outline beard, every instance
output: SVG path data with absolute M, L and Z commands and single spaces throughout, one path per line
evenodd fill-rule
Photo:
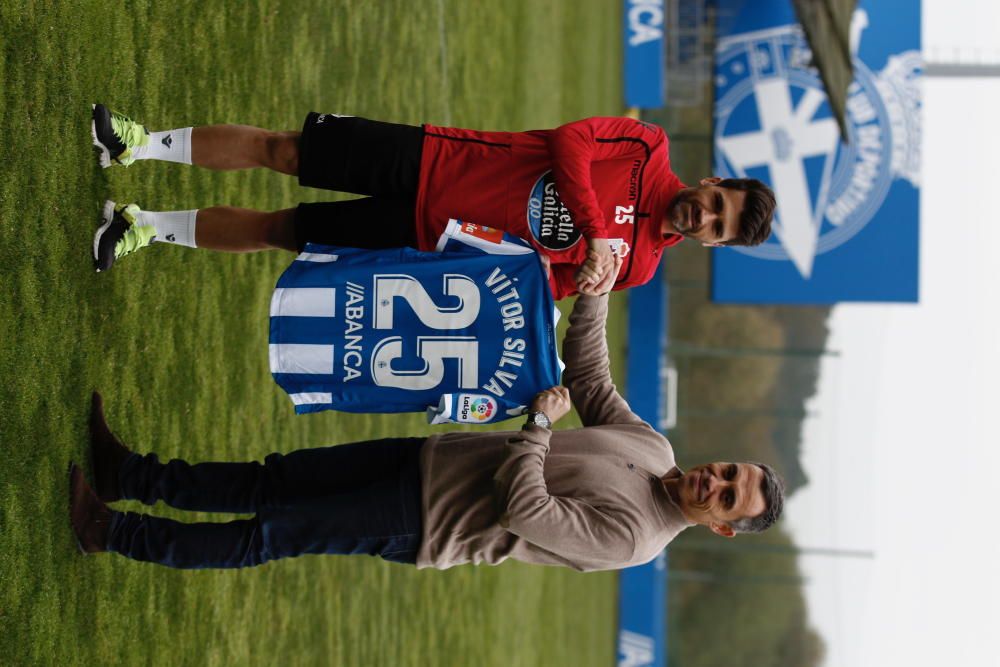
M 671 228 L 677 233 L 686 236 L 692 231 L 692 207 L 696 198 L 696 194 L 694 188 L 689 188 L 679 192 L 669 204 L 667 210 L 667 219 Z

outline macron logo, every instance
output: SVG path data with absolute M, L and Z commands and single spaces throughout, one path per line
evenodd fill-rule
M 172 139 L 170 134 L 167 135 L 167 136 L 163 138 L 161 142 L 164 146 L 168 148 L 168 149 L 171 148 L 172 143 Z

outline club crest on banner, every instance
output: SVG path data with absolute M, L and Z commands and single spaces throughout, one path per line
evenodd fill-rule
M 856 55 L 868 21 L 868 13 L 857 9 L 852 21 L 851 40 L 855 78 L 848 91 L 846 120 L 850 142 L 843 143 L 817 71 L 810 66 L 813 59 L 801 27 L 794 24 L 728 36 L 720 41 L 717 49 L 715 126 L 716 174 L 725 178 L 760 178 L 776 190 L 777 208 L 771 240 L 760 246 L 732 249 L 761 260 L 790 261 L 803 281 L 812 278 L 817 257 L 845 245 L 872 221 L 896 181 L 902 179 L 918 189 L 920 160 L 920 106 L 919 75 L 923 64 L 918 50 L 906 50 L 889 57 L 882 71 L 874 72 Z

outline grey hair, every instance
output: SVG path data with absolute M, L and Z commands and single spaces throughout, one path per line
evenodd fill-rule
M 760 533 L 771 527 L 781 516 L 784 504 L 785 486 L 784 480 L 768 465 L 757 462 L 748 462 L 752 465 L 758 466 L 763 473 L 760 489 L 766 505 L 765 510 L 755 517 L 745 517 L 737 521 L 730 522 L 730 526 L 736 533 Z

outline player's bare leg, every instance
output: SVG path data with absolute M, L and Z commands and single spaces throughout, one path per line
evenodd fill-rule
M 297 251 L 295 232 L 293 221 L 295 209 L 287 209 L 271 212 L 264 212 L 241 208 L 221 206 L 198 210 L 196 224 L 196 247 L 219 251 L 243 253 L 277 249 Z
M 109 167 L 115 165 L 128 166 L 140 160 L 159 160 L 185 164 L 194 164 L 214 170 L 232 170 L 254 168 L 267 168 L 287 175 L 297 175 L 299 158 L 299 131 L 278 132 L 245 125 L 218 125 L 179 128 L 161 131 L 151 131 L 143 125 L 120 113 L 111 110 L 100 103 L 92 107 L 92 142 L 99 152 L 98 158 L 102 167 Z
M 244 125 L 214 125 L 193 128 L 191 140 L 191 156 L 193 164 L 215 170 L 233 170 L 263 167 L 288 175 L 298 175 L 300 132 L 277 132 Z

